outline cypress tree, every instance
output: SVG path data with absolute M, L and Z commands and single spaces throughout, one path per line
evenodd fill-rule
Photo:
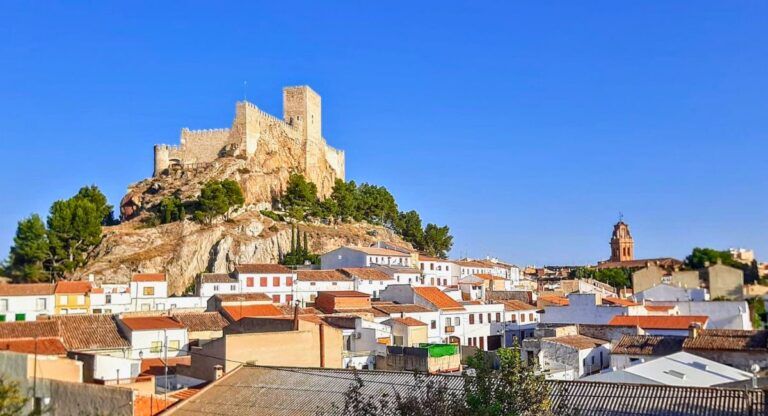
M 309 254 L 308 245 L 308 238 L 307 233 L 305 230 L 303 238 L 304 242 L 304 254 L 305 256 Z

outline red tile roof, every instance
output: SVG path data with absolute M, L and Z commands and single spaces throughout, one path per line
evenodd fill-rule
M 191 332 L 206 331 L 220 331 L 230 323 L 218 312 L 185 313 L 178 313 L 173 315 L 173 319 L 179 322 Z
M 535 306 L 522 301 L 516 300 L 504 300 L 499 302 L 503 304 L 505 311 L 519 311 L 534 310 L 539 309 Z
M 393 318 L 390 320 L 401 324 L 407 326 L 427 326 L 427 324 L 421 321 L 411 317 L 395 317 L 397 318 Z
M 686 316 L 682 315 L 674 316 L 631 316 L 619 315 L 612 318 L 608 325 L 617 326 L 638 326 L 644 329 L 666 329 L 681 330 L 688 329 L 692 324 L 696 323 L 705 326 L 708 321 L 708 316 Z
M 154 274 L 146 273 L 141 274 L 134 274 L 131 279 L 132 282 L 163 282 L 167 280 L 165 274 L 159 273 L 152 273 Z
M 61 281 L 56 283 L 55 294 L 83 294 L 87 293 L 91 291 L 92 287 L 91 283 L 88 281 Z
M 30 296 L 53 295 L 56 285 L 47 283 L 34 283 L 30 284 L 0 284 L 0 296 Z
M 418 295 L 428 302 L 435 306 L 436 308 L 446 310 L 464 310 L 462 305 L 447 295 L 438 288 L 429 286 L 424 286 L 422 287 L 413 287 L 414 293 Z
M 323 296 L 338 297 L 348 297 L 365 298 L 369 298 L 370 295 L 362 292 L 356 291 L 318 291 L 318 298 L 322 294 Z
M 252 274 L 288 274 L 292 272 L 289 268 L 283 265 L 275 264 L 243 264 L 235 266 L 235 270 L 237 273 Z
M 351 277 L 356 277 L 362 280 L 375 280 L 379 281 L 394 280 L 392 276 L 380 270 L 373 268 L 343 268 L 338 270 L 345 275 Z
M 494 280 L 498 281 L 502 281 L 506 279 L 503 278 L 498 276 L 496 276 L 489 274 L 479 273 L 473 275 L 477 277 L 484 280 L 494 281 Z
M 262 293 L 242 293 L 238 294 L 217 294 L 213 296 L 218 298 L 222 304 L 228 303 L 245 302 L 265 302 L 270 303 L 272 302 L 272 298 L 266 294 Z
M 339 272 L 335 270 L 301 270 L 297 272 L 297 280 L 302 281 L 351 281 L 350 279 Z
M 362 252 L 368 255 L 384 256 L 399 257 L 409 257 L 409 254 L 404 253 L 397 251 L 389 249 L 374 247 L 357 247 L 347 246 L 346 248 L 353 250 Z
M 613 305 L 622 306 L 638 306 L 639 304 L 635 302 L 629 300 L 616 297 L 603 297 L 602 300 L 604 303 L 608 303 Z
M 67 355 L 67 350 L 60 337 L 46 337 L 36 339 L 32 338 L 14 339 L 0 341 L 0 350 L 16 352 L 28 354 L 53 355 Z
M 581 335 L 568 335 L 566 336 L 557 337 L 551 338 L 544 338 L 543 340 L 549 341 L 564 345 L 570 346 L 579 350 L 588 349 L 594 348 L 609 343 L 609 341 L 602 340 Z
M 223 307 L 223 312 L 231 318 L 232 320 L 237 321 L 245 317 L 265 317 L 284 316 L 282 311 L 274 305 L 270 304 L 264 305 L 245 305 L 241 306 L 237 305 L 227 306 Z
M 130 348 L 130 344 L 121 335 L 111 315 L 100 315 L 87 314 L 83 315 L 66 315 L 54 316 L 47 320 L 42 320 L 26 322 L 12 322 L 0 323 L 0 340 L 32 338 L 61 338 L 66 348 L 71 351 L 86 350 Z
M 42 321 L 28 321 L 6 322 L 0 323 L 0 340 L 18 339 L 29 338 L 59 337 L 59 327 L 55 321 L 47 320 Z
M 431 310 L 422 306 L 414 304 L 396 304 L 389 302 L 373 302 L 372 307 L 387 314 L 406 313 L 415 313 L 432 312 Z
M 565 297 L 554 295 L 542 295 L 537 298 L 542 302 L 554 304 L 556 306 L 569 306 L 569 300 Z
M 191 365 L 191 355 L 185 355 L 187 356 L 170 357 L 166 360 L 159 358 L 153 358 L 143 359 L 141 362 L 141 368 L 140 370 L 142 375 L 153 375 L 160 376 L 165 374 L 165 366 L 169 366 L 169 371 L 180 364 L 185 365 Z
M 154 330 L 169 329 L 183 329 L 186 327 L 179 322 L 169 317 L 161 316 L 152 316 L 150 317 L 130 317 L 122 318 L 121 320 L 124 325 L 134 331 Z
M 687 337 L 682 347 L 686 350 L 718 350 L 741 351 L 758 351 L 764 354 L 768 351 L 768 330 L 736 330 L 716 329 L 706 330 L 699 331 L 696 337 Z
M 660 312 L 666 312 L 673 309 L 676 306 L 670 305 L 649 305 L 645 304 L 645 309 L 649 311 Z

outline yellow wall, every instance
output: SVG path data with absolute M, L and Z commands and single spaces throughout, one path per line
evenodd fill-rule
M 63 310 L 76 310 L 85 309 L 88 313 L 90 310 L 90 297 L 86 294 L 55 294 L 55 314 L 63 314 Z M 78 297 L 83 296 L 83 303 L 78 303 Z M 66 300 L 63 303 L 62 300 Z
M 36 371 L 38 378 L 50 379 L 71 382 L 82 383 L 83 379 L 82 362 L 71 359 L 54 356 L 37 356 L 37 364 L 35 367 L 35 356 L 31 354 L 27 356 L 27 378 L 33 379 Z

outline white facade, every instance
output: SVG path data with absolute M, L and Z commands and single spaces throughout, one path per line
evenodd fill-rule
M 132 300 L 132 311 L 144 311 L 167 310 L 167 304 L 168 293 L 167 286 L 167 281 L 132 281 L 130 284 L 130 292 Z
M 0 322 L 23 321 L 35 321 L 39 315 L 52 315 L 54 312 L 54 296 L 51 290 L 51 294 L 30 295 L 18 296 L 0 296 Z
M 546 323 L 587 324 L 608 324 L 613 317 L 619 315 L 645 315 L 645 310 L 642 305 L 636 306 L 615 306 L 601 305 L 601 296 L 593 294 L 583 294 L 573 293 L 568 295 L 569 306 L 549 306 L 545 307 L 545 311 L 541 317 L 541 322 Z
M 296 274 L 289 271 L 280 273 L 238 273 L 237 276 L 241 289 L 242 293 L 263 293 L 271 297 L 274 303 L 290 303 L 294 300 L 295 290 L 294 285 L 296 281 Z
M 118 314 L 125 312 L 132 311 L 132 300 L 130 290 L 128 284 L 104 284 L 100 286 L 101 292 L 95 290 L 91 292 L 91 309 L 92 313 Z
M 189 348 L 188 332 L 186 328 L 159 329 L 145 330 L 132 330 L 124 325 L 121 325 L 131 345 L 130 358 L 139 359 L 157 358 L 183 356 L 188 354 Z
M 397 251 L 386 249 L 370 247 L 341 247 L 321 255 L 321 269 L 333 269 L 363 267 L 371 267 L 377 265 L 404 267 L 412 267 L 410 255 Z
M 97 380 L 103 380 L 108 381 L 122 379 L 131 379 L 139 376 L 141 369 L 141 360 L 135 359 L 95 354 L 93 356 L 93 378 Z
M 294 299 L 299 301 L 303 305 L 309 302 L 314 302 L 318 292 L 321 291 L 350 291 L 354 290 L 354 284 L 353 280 L 343 281 L 324 281 L 320 280 L 316 281 L 302 280 L 297 279 L 294 286 Z
M 444 287 L 457 284 L 453 269 L 459 267 L 448 260 L 427 257 L 419 260 L 419 269 L 424 278 L 424 284 L 432 286 L 440 286 Z
M 564 380 L 574 380 L 600 371 L 610 366 L 610 345 L 607 341 L 602 345 L 591 348 L 579 348 L 558 342 L 556 338 L 542 338 L 541 343 L 541 349 L 539 356 L 540 365 L 547 379 Z
M 697 316 L 706 316 L 709 318 L 706 329 L 726 329 L 749 330 L 753 329 L 749 313 L 749 309 L 746 301 L 705 301 L 701 302 L 691 301 L 684 301 L 680 302 L 647 302 L 648 305 L 659 305 L 676 306 L 679 315 Z

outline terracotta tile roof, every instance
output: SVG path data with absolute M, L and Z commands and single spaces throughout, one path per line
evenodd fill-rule
M 116 323 L 111 315 L 101 315 L 87 314 L 85 315 L 65 315 L 52 317 L 52 320 L 58 323 L 60 334 L 64 341 L 65 346 L 70 350 L 111 349 L 130 348 L 129 342 L 121 336 Z
M 297 272 L 297 280 L 302 281 L 352 281 L 350 279 L 339 272 L 335 270 L 301 270 Z
M 438 309 L 447 310 L 464 310 L 461 304 L 448 296 L 437 287 L 425 286 L 420 287 L 413 287 L 414 293 L 418 295 Z
M 167 361 L 160 358 L 150 358 L 141 360 L 141 365 L 140 370 L 142 375 L 150 375 L 161 376 L 165 374 L 165 366 L 169 366 L 169 373 L 175 373 L 175 367 L 180 364 L 190 366 L 192 355 L 185 355 L 187 356 L 168 357 Z
M 393 321 L 401 324 L 407 326 L 427 326 L 427 324 L 421 321 L 411 317 L 396 317 L 390 319 L 384 322 L 386 322 Z
M 570 346 L 579 350 L 588 349 L 594 348 L 609 343 L 608 341 L 602 340 L 581 335 L 568 335 L 559 337 L 547 338 L 541 339 L 544 340 L 549 341 L 564 345 Z
M 191 332 L 204 331 L 220 331 L 230 323 L 218 312 L 203 312 L 201 313 L 178 313 L 173 315 L 173 318 L 179 322 Z
M 53 295 L 56 285 L 47 283 L 34 283 L 30 284 L 0 284 L 0 296 L 32 296 Z
M 676 316 L 652 316 L 648 315 L 642 316 L 633 316 L 617 315 L 612 318 L 608 325 L 617 326 L 624 326 L 631 325 L 638 326 L 644 329 L 668 329 L 681 330 L 688 329 L 690 325 L 696 323 L 705 326 L 708 321 L 708 316 L 697 316 L 693 315 L 689 316 L 680 315 Z
M 489 274 L 483 273 L 473 274 L 477 277 L 484 280 L 495 281 L 501 281 L 505 280 L 504 278 L 497 276 L 496 276 Z
M 244 302 L 272 302 L 272 298 L 266 294 L 262 293 L 241 293 L 237 294 L 219 294 L 213 295 L 217 298 L 223 303 Z
M 451 260 L 434 257 L 420 254 L 419 257 L 419 262 L 434 262 L 449 263 L 453 263 Z
M 503 304 L 505 311 L 518 311 L 535 310 L 539 309 L 535 306 L 522 301 L 516 300 L 503 300 L 499 302 Z
M 283 265 L 275 264 L 243 264 L 235 266 L 235 270 L 237 273 L 252 274 L 288 274 L 292 273 L 291 269 Z
M 67 355 L 67 350 L 60 337 L 46 337 L 44 338 L 29 338 L 6 340 L 0 341 L 0 350 L 5 351 L 10 351 L 28 354 L 53 355 Z
M 408 254 L 393 250 L 384 248 L 372 247 L 360 247 L 346 246 L 346 248 L 353 250 L 362 252 L 368 255 L 384 256 L 395 257 L 410 257 Z
M 165 274 L 159 273 L 143 273 L 141 274 L 134 274 L 131 279 L 132 282 L 163 282 L 167 280 Z
M 610 305 L 625 306 L 638 306 L 639 304 L 635 302 L 629 300 L 616 297 L 603 297 L 602 300 L 605 303 L 612 304 Z
M 688 350 L 719 350 L 742 351 L 760 351 L 764 353 L 768 352 L 768 330 L 737 330 L 715 329 L 704 329 L 699 331 L 695 338 L 688 337 L 683 344 L 683 349 Z
M 474 268 L 489 268 L 488 266 L 484 264 L 477 261 L 469 260 L 456 260 L 452 262 L 463 267 Z
M 174 393 L 170 395 L 170 397 L 176 399 L 181 400 L 185 400 L 190 398 L 202 390 L 201 388 L 186 388 L 186 389 L 174 392 Z
M 374 302 L 372 305 L 373 308 L 381 311 L 387 314 L 406 313 L 415 313 L 432 312 L 431 310 L 422 306 L 414 304 L 397 304 L 386 302 Z
M 121 321 L 125 326 L 134 331 L 156 330 L 169 329 L 184 329 L 185 326 L 172 318 L 164 316 L 153 316 L 149 317 L 131 317 L 122 318 Z
M 647 304 L 644 306 L 646 310 L 656 312 L 666 312 L 672 310 L 676 306 L 672 305 L 649 305 Z
M 228 274 L 214 273 L 202 273 L 200 279 L 201 277 L 201 283 L 207 284 L 212 283 L 236 283 L 239 281 Z
M 91 283 L 88 281 L 61 281 L 56 283 L 55 294 L 83 294 L 87 293 L 91 291 L 92 287 Z
M 378 269 L 374 268 L 343 268 L 337 270 L 347 276 L 352 277 L 356 277 L 362 280 L 375 280 L 379 281 L 394 280 L 392 276 Z
M 393 266 L 387 265 L 377 265 L 375 268 L 382 271 L 386 273 L 397 274 L 415 274 L 420 275 L 421 271 L 414 267 Z
M 319 315 L 323 313 L 321 311 L 313 307 L 306 307 L 304 308 L 299 308 L 298 315 Z M 278 308 L 284 315 L 293 316 L 294 312 L 294 306 L 290 305 L 283 304 L 273 305 Z
M 318 291 L 318 297 L 321 295 L 325 296 L 336 297 L 348 297 L 365 298 L 369 298 L 370 295 L 362 292 L 356 291 Z
M 546 303 L 550 303 L 556 306 L 569 306 L 569 300 L 565 297 L 554 295 L 542 295 L 538 297 L 538 301 L 539 300 Z
M 659 356 L 668 355 L 682 350 L 684 337 L 664 336 L 636 335 L 624 335 L 612 349 L 612 354 L 642 355 L 655 356 Z
M 265 317 L 284 316 L 283 312 L 278 308 L 270 303 L 265 305 L 243 305 L 241 306 L 237 305 L 227 306 L 223 307 L 223 312 L 234 321 L 238 321 L 245 317 Z
M 44 338 L 59 337 L 59 328 L 55 321 L 46 320 L 44 321 L 28 321 L 6 322 L 0 323 L 0 340 L 35 338 Z

